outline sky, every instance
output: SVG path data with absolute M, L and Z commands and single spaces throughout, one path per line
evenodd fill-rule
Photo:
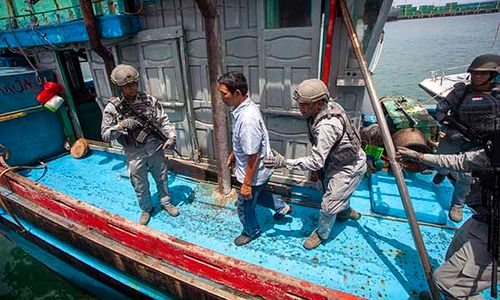
M 475 2 L 480 2 L 491 1 L 489 0 L 394 0 L 393 5 L 393 6 L 405 4 L 411 4 L 415 6 L 424 5 L 433 5 L 442 6 L 450 2 L 466 3 Z

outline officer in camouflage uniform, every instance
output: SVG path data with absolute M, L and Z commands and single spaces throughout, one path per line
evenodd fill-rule
M 436 118 L 442 124 L 448 124 L 443 127 L 446 133 L 445 138 L 440 141 L 437 151 L 440 154 L 454 154 L 474 150 L 481 148 L 480 143 L 466 136 L 454 127 L 451 121 L 457 121 L 466 127 L 472 129 L 481 136 L 489 134 L 495 113 L 495 103 L 500 101 L 500 86 L 494 83 L 494 79 L 499 72 L 498 69 L 500 65 L 500 55 L 486 54 L 474 59 L 468 69 L 471 74 L 471 84 L 457 83 L 445 99 L 441 100 L 437 105 L 437 111 Z M 469 174 L 456 173 L 452 172 L 453 176 L 456 180 L 454 186 L 454 190 L 449 215 L 451 220 L 458 222 L 462 220 L 462 209 L 465 199 L 470 192 L 472 179 Z M 441 168 L 435 176 L 433 180 L 436 184 L 442 183 L 449 171 Z
M 127 168 L 142 212 L 138 223 L 145 225 L 149 222 L 152 210 L 151 194 L 149 189 L 148 172 L 152 174 L 156 184 L 162 207 L 172 216 L 179 216 L 179 210 L 170 203 L 170 197 L 167 182 L 167 164 L 163 149 L 174 149 L 176 142 L 176 134 L 174 126 L 170 122 L 158 100 L 152 96 L 138 90 L 139 73 L 133 66 L 121 64 L 115 67 L 110 75 L 113 83 L 120 87 L 122 95 L 111 99 L 104 109 L 101 131 L 102 139 L 108 142 L 115 139 L 123 146 L 127 161 Z M 153 123 L 157 124 L 169 139 L 164 143 L 149 129 L 143 124 L 137 116 L 139 114 L 145 116 Z
M 329 237 L 335 220 L 344 221 L 351 219 L 356 220 L 360 219 L 360 214 L 349 206 L 349 198 L 359 184 L 366 171 L 366 156 L 361 147 L 361 142 L 358 131 L 354 126 L 342 107 L 331 98 L 327 87 L 320 79 L 310 79 L 302 82 L 294 92 L 294 100 L 299 102 L 300 113 L 308 117 L 307 121 L 309 137 L 312 147 L 310 155 L 294 159 L 286 159 L 275 151 L 273 156 L 265 157 L 264 163 L 267 167 L 274 168 L 286 167 L 291 170 L 295 169 L 318 171 L 323 187 L 324 193 L 322 201 L 318 228 L 303 242 L 306 249 L 314 249 Z
M 489 158 L 484 150 L 478 150 L 457 155 L 442 155 L 424 154 L 405 148 L 398 148 L 397 156 L 398 160 L 409 160 L 422 163 L 432 167 L 446 168 L 458 172 L 478 172 L 479 178 L 475 178 L 472 187 L 471 195 L 466 199 L 466 203 L 475 214 L 457 230 L 445 256 L 445 261 L 439 268 L 435 270 L 433 276 L 437 286 L 447 299 L 484 299 L 480 293 L 491 286 L 492 274 L 492 256 L 488 251 L 488 234 L 489 210 L 481 200 L 481 183 L 485 176 L 492 177 L 488 172 L 492 170 Z M 492 151 L 500 151 L 498 148 Z

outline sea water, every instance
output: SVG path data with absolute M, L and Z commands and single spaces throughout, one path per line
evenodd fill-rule
M 449 74 L 466 72 L 467 67 L 476 56 L 487 53 L 500 54 L 500 36 L 498 36 L 495 45 L 493 46 L 497 29 L 500 24 L 500 13 L 486 14 L 396 21 L 386 23 L 383 49 L 379 63 L 374 72 L 374 83 L 379 96 L 404 96 L 416 98 L 422 101 L 427 101 L 431 97 L 418 87 L 418 83 L 431 75 L 430 71 L 455 68 L 444 72 Z

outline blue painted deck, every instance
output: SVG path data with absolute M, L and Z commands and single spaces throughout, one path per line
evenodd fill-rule
M 177 174 L 169 173 L 169 185 L 173 201 L 181 209 L 181 215 L 177 218 L 168 217 L 162 210 L 154 216 L 148 226 L 157 230 L 220 253 L 318 284 L 372 299 L 403 299 L 414 298 L 420 290 L 426 290 L 427 286 L 407 223 L 365 216 L 356 222 L 337 223 L 334 228 L 332 241 L 311 251 L 305 251 L 302 246 L 303 241 L 317 224 L 319 211 L 314 208 L 296 205 L 294 214 L 277 223 L 273 221 L 272 212 L 258 206 L 259 221 L 264 232 L 260 238 L 243 247 L 234 247 L 233 240 L 242 230 L 233 203 L 228 204 L 216 203 L 212 195 L 214 184 L 201 183 Z M 123 156 L 94 150 L 89 157 L 78 160 L 66 155 L 48 163 L 48 172 L 38 182 L 57 190 L 133 221 L 137 221 L 140 211 L 127 175 Z M 437 267 L 442 261 L 454 231 L 426 226 L 420 226 L 433 267 Z M 353 207 L 363 212 L 370 212 L 370 196 L 368 180 L 364 179 L 351 200 Z M 382 190 L 389 195 L 397 194 L 396 186 L 387 186 Z M 40 170 L 34 170 L 25 176 L 36 180 L 41 175 Z M 381 182 L 383 173 L 379 173 L 379 183 Z M 158 203 L 156 194 L 152 197 Z
M 416 215 L 418 221 L 451 226 L 455 227 L 464 222 L 458 224 L 448 219 L 449 208 L 451 204 L 451 196 L 453 192 L 453 187 L 447 178 L 441 185 L 432 184 L 432 179 L 435 173 L 427 174 L 413 173 L 405 172 L 405 181 L 410 194 Z M 390 172 L 384 171 L 372 175 L 369 181 L 371 185 L 372 195 L 372 211 L 380 214 L 402 218 L 406 218 L 406 214 L 396 185 L 396 181 Z M 464 209 L 464 221 L 472 214 L 470 210 Z

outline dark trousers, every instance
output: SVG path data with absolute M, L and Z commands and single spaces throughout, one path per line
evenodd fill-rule
M 258 186 L 252 186 L 252 199 L 245 199 L 238 193 L 237 210 L 239 218 L 243 226 L 243 230 L 242 233 L 253 238 L 261 233 L 260 227 L 257 220 L 255 209 L 257 204 L 271 209 L 277 212 L 284 208 L 286 204 L 279 198 L 274 198 L 268 187 L 267 182 Z

